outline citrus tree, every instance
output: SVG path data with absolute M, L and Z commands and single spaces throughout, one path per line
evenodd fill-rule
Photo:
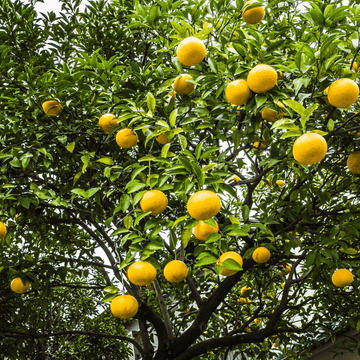
M 197 0 L 89 1 L 84 12 L 79 11 L 80 0 L 62 0 L 61 14 L 35 12 L 36 0 L 28 2 L 4 0 L 0 9 L 0 143 L 0 228 L 1 280 L 0 351 L 9 359 L 89 358 L 95 353 L 107 359 L 127 359 L 134 350 L 138 359 L 187 359 L 304 358 L 318 340 L 328 341 L 351 328 L 360 329 L 359 302 L 359 204 L 360 142 L 358 69 L 360 6 L 354 1 L 279 1 L 246 3 L 242 0 Z

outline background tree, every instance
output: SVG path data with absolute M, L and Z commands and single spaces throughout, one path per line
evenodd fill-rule
M 95 355 L 105 359 L 128 358 L 132 344 L 143 359 L 226 359 L 230 352 L 239 359 L 247 355 L 269 360 L 280 354 L 282 358 L 295 359 L 308 355 L 311 341 L 335 339 L 337 333 L 352 328 L 360 329 L 358 280 L 359 270 L 359 178 L 346 167 L 347 158 L 360 147 L 358 103 L 346 108 L 332 107 L 326 98 L 327 87 L 339 78 L 358 79 L 356 59 L 359 50 L 360 6 L 351 0 L 346 6 L 340 1 L 273 1 L 267 4 L 255 3 L 248 9 L 264 6 L 265 18 L 253 26 L 242 19 L 243 0 L 195 1 L 90 1 L 83 13 L 78 10 L 81 0 L 62 0 L 62 14 L 35 14 L 35 0 L 26 5 L 19 1 L 4 0 L 0 9 L 0 98 L 1 220 L 7 227 L 7 234 L 1 241 L 1 279 L 0 352 L 10 359 L 88 358 Z M 192 228 L 198 224 L 187 212 L 188 197 L 202 188 L 219 194 L 222 204 L 216 218 L 220 230 L 203 241 L 192 236 Z M 250 70 L 260 63 L 271 65 L 277 72 L 277 86 L 264 93 L 254 93 L 241 108 L 231 105 L 223 93 L 229 83 L 237 79 L 246 80 Z M 295 138 L 315 130 L 326 139 L 328 150 L 325 159 L 313 165 L 303 165 L 293 159 L 292 148 Z M 116 318 L 109 312 L 109 302 L 123 292 L 134 295 L 140 306 L 134 318 L 139 323 L 140 335 L 133 338 L 124 328 L 130 321 Z M 184 67 L 176 56 L 176 46 L 190 35 L 202 40 L 206 48 L 206 58 L 196 66 Z M 139 287 L 129 283 L 125 270 L 140 258 L 153 264 L 158 271 L 153 286 Z M 169 202 L 163 213 L 153 216 L 139 208 L 140 199 L 150 188 L 163 191 Z M 169 283 L 162 274 L 166 264 L 176 258 L 185 262 L 190 275 L 180 284 Z M 114 137 L 121 128 L 132 128 L 138 136 L 137 146 L 127 149 L 119 148 Z M 174 94 L 172 84 L 183 73 L 190 74 L 196 89 L 188 95 Z M 354 284 L 341 289 L 332 285 L 332 275 L 339 267 L 353 271 Z M 97 123 L 104 113 L 114 113 L 119 125 L 106 134 Z M 29 291 L 22 295 L 11 292 L 9 285 L 16 276 L 32 283 Z M 230 261 L 220 266 L 216 264 L 221 253 L 235 251 L 245 259 L 242 267 Z M 63 110 L 57 115 L 46 115 L 41 105 L 48 100 L 58 100 Z M 262 264 L 254 262 L 252 252 L 260 246 L 270 250 L 271 258 Z M 265 107 L 285 115 L 274 123 L 264 121 L 261 114 Z M 239 271 L 227 278 L 219 274 L 224 268 Z M 162 145 L 154 138 L 166 133 L 168 143 Z M 272 103 L 282 101 L 284 109 Z

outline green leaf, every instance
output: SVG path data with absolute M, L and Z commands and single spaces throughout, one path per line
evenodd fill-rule
M 116 296 L 117 298 L 117 294 L 114 294 L 110 293 L 106 295 L 105 295 L 102 300 L 102 302 L 108 302 L 112 301 Z
M 313 104 L 301 114 L 301 124 L 303 129 L 305 129 L 306 122 L 314 111 L 317 109 L 318 105 L 318 103 L 315 103 Z
M 180 134 L 179 134 L 178 138 L 179 137 L 180 144 L 183 151 L 186 150 L 187 146 L 187 141 L 186 137 Z
M 146 245 L 144 249 L 145 250 L 149 250 L 154 251 L 164 249 L 164 243 L 161 237 L 159 236 L 155 236 L 151 238 L 151 242 Z
M 190 228 L 188 229 L 183 229 L 181 235 L 181 240 L 184 248 L 186 248 L 187 245 L 191 237 L 192 231 L 192 229 Z
M 126 212 L 130 205 L 130 201 L 131 199 L 129 195 L 127 194 L 122 194 L 119 205 L 120 205 L 120 209 L 122 212 Z
M 77 195 L 79 195 L 85 198 L 87 198 L 87 194 L 85 190 L 78 188 L 74 188 L 76 189 L 72 189 L 71 192 Z
M 330 119 L 328 122 L 327 127 L 330 132 L 332 132 L 334 130 L 334 126 L 335 124 L 333 120 L 334 119 Z
M 175 222 L 173 224 L 171 228 L 172 229 L 173 229 L 180 223 L 185 221 L 188 217 L 189 216 L 183 216 L 178 218 L 177 218 Z
M 147 185 L 143 183 L 134 183 L 129 186 L 128 191 L 129 194 L 137 191 L 145 187 Z
M 241 265 L 234 260 L 232 259 L 226 259 L 221 265 L 227 269 L 237 271 L 241 271 L 244 269 L 240 266 Z
M 112 285 L 110 286 L 108 286 L 104 288 L 104 292 L 105 291 L 111 294 L 116 294 L 120 291 L 119 290 L 116 286 Z
M 71 153 L 72 153 L 75 147 L 75 142 L 71 142 L 73 143 L 69 143 L 66 147 L 67 150 Z
M 74 177 L 73 181 L 73 185 L 75 185 L 82 175 L 83 174 L 82 171 L 78 172 Z
M 249 235 L 248 232 L 242 229 L 233 229 L 227 234 L 230 236 L 247 236 Z
M 349 255 L 358 255 L 358 251 L 353 248 L 348 248 L 346 249 L 340 248 L 340 251 Z
M 145 212 L 137 216 L 134 222 L 134 226 L 136 226 L 139 222 L 141 220 L 147 216 L 152 213 L 152 211 L 148 211 L 146 212 Z
M 16 157 L 15 157 L 10 161 L 10 165 L 13 167 L 21 167 L 21 165 L 20 160 Z
M 303 132 L 295 130 L 291 130 L 281 135 L 281 138 L 285 138 L 297 136 L 301 136 Z
M 86 197 L 89 198 L 90 198 L 95 194 L 102 188 L 99 187 L 97 188 L 92 188 L 86 191 Z
M 256 95 L 255 99 L 256 101 L 256 109 L 257 109 L 261 106 L 267 101 L 267 97 L 264 95 Z
M 111 159 L 113 158 L 107 157 L 103 158 L 101 158 L 97 160 L 98 162 L 103 163 L 109 165 L 113 165 L 114 163 L 115 162 Z
M 139 192 L 136 194 L 135 195 L 133 199 L 133 206 L 134 206 L 141 200 L 143 196 L 148 190 L 144 190 L 140 192 Z
M 166 143 L 168 144 L 163 145 L 161 152 L 161 157 L 166 158 L 168 154 L 169 149 L 171 145 L 171 143 Z
M 147 161 L 156 160 L 156 157 L 152 155 L 146 155 L 141 158 L 137 160 L 139 161 L 137 162 Z
M 162 127 L 166 127 L 164 128 L 169 129 L 169 125 L 166 121 L 160 120 L 159 120 L 155 123 L 158 125 Z
M 312 266 L 315 262 L 316 259 L 318 255 L 318 251 L 316 249 L 315 251 L 311 251 L 307 253 L 306 258 L 306 265 L 308 268 Z
M 190 162 L 187 158 L 180 156 L 179 155 L 178 159 L 187 171 L 192 172 L 193 172 L 192 164 Z
M 244 46 L 236 43 L 234 43 L 232 44 L 234 48 L 239 55 L 243 57 L 246 57 L 248 51 L 247 50 Z
M 209 26 L 202 29 L 202 30 L 194 34 L 193 36 L 201 40 L 204 40 L 208 38 L 210 33 L 213 31 L 213 27 L 211 26 Z
M 124 226 L 126 229 L 130 229 L 131 225 L 132 227 L 133 220 L 132 216 L 128 215 L 123 219 Z
M 321 11 L 317 8 L 313 8 L 311 9 L 310 10 L 310 14 L 313 20 L 316 24 L 320 26 L 324 26 L 325 24 L 325 19 Z
M 26 153 L 25 154 L 20 157 L 22 158 L 20 158 L 23 169 L 25 169 L 28 165 L 30 161 L 33 156 L 31 153 L 28 152 Z
M 175 127 L 176 123 L 177 113 L 178 115 L 178 111 L 179 110 L 175 109 L 170 113 L 169 120 L 169 122 L 171 127 Z
M 154 96 L 150 91 L 147 95 L 147 104 L 149 111 L 152 115 L 155 113 L 156 101 Z
M 243 205 L 241 209 L 243 221 L 247 221 L 248 220 L 249 212 L 250 211 L 248 206 L 247 205 Z
M 215 73 L 219 72 L 218 71 L 216 62 L 211 59 L 211 57 L 208 57 L 208 63 L 211 70 Z
M 216 263 L 218 259 L 214 256 L 210 254 L 208 254 L 196 262 L 195 267 L 203 266 L 212 264 Z
M 229 215 L 229 220 L 230 220 L 232 224 L 240 225 L 240 220 L 238 218 L 231 215 Z M 245 222 L 247 219 L 244 219 Z M 245 206 L 247 206 L 246 204 Z
M 213 227 L 216 227 L 216 221 L 212 218 L 208 219 L 203 221 L 204 223 Z
M 242 258 L 245 259 L 251 256 L 253 253 L 255 249 L 255 247 L 251 247 L 253 248 L 249 248 L 248 251 L 247 249 Z
M 196 146 L 195 150 L 195 154 L 197 161 L 200 157 L 203 143 L 201 142 Z
M 109 236 L 114 236 L 122 233 L 126 233 L 130 231 L 129 230 L 125 228 L 120 228 L 116 230 Z
M 30 207 L 31 202 L 31 198 L 30 198 L 26 196 L 20 196 L 19 195 L 18 200 L 21 206 L 27 209 L 31 208 Z
M 211 163 L 213 164 L 209 164 L 205 166 L 202 168 L 201 169 L 202 172 L 204 173 L 212 169 L 217 166 L 217 163 Z
M 61 144 L 62 143 L 64 145 L 65 145 L 67 140 L 67 136 L 65 135 L 63 136 L 58 136 L 57 138 Z
M 212 233 L 208 235 L 206 241 L 204 242 L 208 243 L 212 243 L 217 241 L 221 239 L 221 235 L 217 233 Z
M 301 116 L 305 111 L 305 109 L 301 104 L 294 100 L 285 100 L 286 105 L 290 107 L 290 108 L 296 112 Z
M 190 219 L 184 226 L 184 228 L 194 228 L 197 224 L 198 226 L 199 221 L 194 219 Z
M 314 64 L 316 60 L 315 56 L 314 51 L 307 43 L 302 43 L 300 48 L 299 50 L 295 56 L 295 63 L 299 70 L 303 73 L 304 73 L 309 70 L 312 65 L 313 64 Z
M 183 26 L 179 24 L 174 21 L 170 21 L 171 24 L 176 32 L 183 38 L 185 38 L 187 30 L 187 27 L 183 27 Z
M 279 40 L 274 42 L 269 45 L 266 51 L 268 52 L 266 53 L 269 53 L 275 50 L 278 50 L 282 48 L 282 44 L 283 45 L 288 41 L 286 40 Z

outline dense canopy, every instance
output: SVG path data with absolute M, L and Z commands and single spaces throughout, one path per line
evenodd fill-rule
M 318 341 L 334 341 L 337 335 L 352 328 L 360 330 L 359 300 L 360 250 L 360 170 L 359 73 L 360 5 L 351 0 L 345 5 L 339 0 L 317 1 L 278 0 L 248 4 L 241 0 L 141 0 L 88 1 L 84 12 L 79 11 L 80 0 L 63 0 L 60 14 L 35 12 L 36 1 L 3 0 L 0 9 L 0 332 L 0 352 L 7 359 L 91 359 L 130 359 L 133 354 L 144 360 L 231 359 L 303 359 Z M 148 285 L 138 287 L 130 282 L 126 272 L 132 263 L 146 262 L 134 276 Z M 192 90 L 179 95 L 172 85 L 179 76 L 188 74 L 181 86 Z M 201 220 L 201 235 L 195 237 L 192 230 Z M 294 159 L 293 143 L 307 132 L 306 141 L 298 141 Z M 17 277 L 16 284 L 21 293 L 11 291 L 10 284 Z M 172 266 L 164 278 L 164 267 L 173 260 Z M 343 87 L 330 87 L 339 78 Z M 261 116 L 265 109 L 269 117 L 267 121 Z M 28 280 L 31 289 L 23 288 Z

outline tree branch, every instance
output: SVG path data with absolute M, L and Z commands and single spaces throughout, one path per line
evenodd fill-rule
M 173 339 L 174 337 L 172 330 L 172 326 L 171 323 L 167 309 L 164 297 L 163 297 L 159 283 L 157 279 L 155 279 L 153 283 L 154 283 L 154 285 L 157 297 L 160 307 L 167 333 L 169 339 Z

